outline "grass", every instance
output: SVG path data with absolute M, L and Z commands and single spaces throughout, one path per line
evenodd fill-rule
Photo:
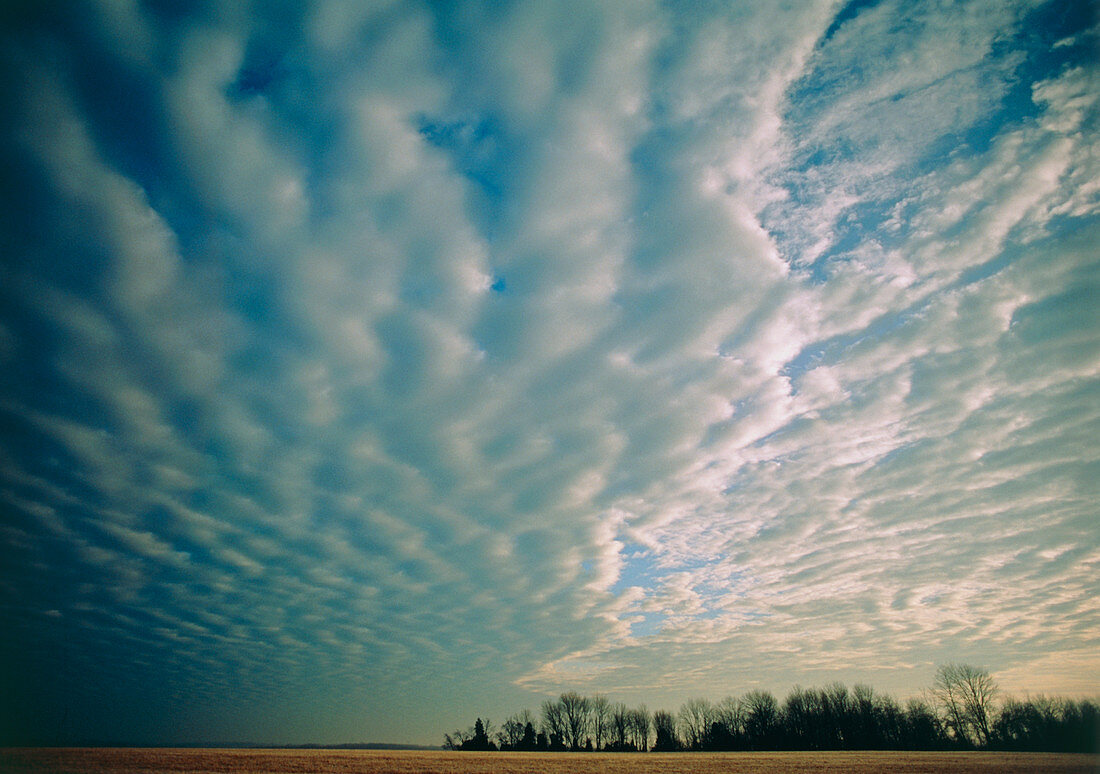
M 451 774 L 583 774 L 603 772 L 610 774 L 715 774 L 726 771 L 741 774 L 819 774 L 847 772 L 862 774 L 960 772 L 964 774 L 1100 774 L 1100 756 L 1037 753 L 941 752 L 799 752 L 631 754 L 580 753 L 474 753 L 422 751 L 337 750 L 259 750 L 107 748 L 0 748 L 0 771 L 12 774 L 46 773 L 57 774 L 285 774 L 307 772 L 331 772 L 335 774 Z

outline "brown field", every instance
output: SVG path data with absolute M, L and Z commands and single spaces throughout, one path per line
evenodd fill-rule
M 904 752 L 805 752 L 634 754 L 568 753 L 478 753 L 410 751 L 81 748 L 0 749 L 0 773 L 49 772 L 53 774 L 151 774 L 171 771 L 177 774 L 287 774 L 293 772 L 332 772 L 342 774 L 533 774 L 540 771 L 555 774 L 586 774 L 600 772 L 642 774 L 714 774 L 718 772 L 809 774 L 829 772 L 854 772 L 858 774 L 882 774 L 896 772 L 931 774 L 940 772 L 1046 774 L 1094 774 L 1100 771 L 1100 756 L 1055 754 Z

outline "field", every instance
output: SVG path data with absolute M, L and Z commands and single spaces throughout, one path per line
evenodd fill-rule
M 229 774 L 283 774 L 307 772 L 330 772 L 342 774 L 519 774 L 583 774 L 600 772 L 642 774 L 715 774 L 719 772 L 809 774 L 851 772 L 858 774 L 884 774 L 888 772 L 934 774 L 939 772 L 1033 774 L 1095 774 L 1100 771 L 1100 756 L 1053 754 L 902 752 L 809 752 L 634 754 L 461 753 L 457 752 L 326 750 L 140 749 L 130 748 L 0 749 L 0 772 L 15 774 L 46 772 L 53 774 Z

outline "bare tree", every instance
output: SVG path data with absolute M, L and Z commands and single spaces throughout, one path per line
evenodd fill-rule
M 987 745 L 990 739 L 991 718 L 995 698 L 998 691 L 996 684 L 987 670 L 969 665 L 953 663 L 939 666 L 937 670 L 932 693 L 943 711 L 946 724 L 961 741 L 980 746 Z
M 630 725 L 632 741 L 636 749 L 643 752 L 648 751 L 650 734 L 653 724 L 653 716 L 645 705 L 643 704 L 630 711 Z
M 708 734 L 715 715 L 714 707 L 708 700 L 700 698 L 694 698 L 689 700 L 680 708 L 677 719 L 681 736 L 686 746 L 692 749 L 697 750 L 702 748 Z
M 796 685 L 790 692 L 783 703 L 782 714 L 787 733 L 800 747 L 809 746 L 820 723 L 821 718 L 816 716 L 815 709 L 815 698 L 813 690 L 805 690 Z
M 774 696 L 769 692 L 761 690 L 753 690 L 746 694 L 742 699 L 745 717 L 745 734 L 752 749 L 766 749 L 775 743 L 775 739 L 779 730 L 780 718 L 780 712 L 778 703 Z
M 458 729 L 452 734 L 444 734 L 444 749 L 457 750 L 461 749 L 463 744 L 467 742 L 472 736 L 472 731 L 465 731 Z
M 857 683 L 852 690 L 851 708 L 855 742 L 856 746 L 862 749 L 869 747 L 877 732 L 876 725 L 876 698 L 873 690 L 869 685 Z
M 498 742 L 502 747 L 507 746 L 515 749 L 523 742 L 527 725 L 533 723 L 533 718 L 529 710 L 525 709 L 506 719 L 497 733 Z
M 611 712 L 611 736 L 616 749 L 620 750 L 626 750 L 631 728 L 630 711 L 624 703 L 619 702 L 613 705 Z
M 552 746 L 555 740 L 563 744 L 566 737 L 567 729 L 563 706 L 559 701 L 549 699 L 543 702 L 541 709 L 543 720 L 543 728 Z
M 718 723 L 725 737 L 725 742 L 731 745 L 744 731 L 744 708 L 740 699 L 735 696 L 726 696 L 714 708 L 715 713 L 714 722 Z
M 654 750 L 660 752 L 677 750 L 679 746 L 675 728 L 675 719 L 671 713 L 663 710 L 657 710 L 653 716 L 653 723 L 655 734 Z
M 559 700 L 565 722 L 566 735 L 565 742 L 570 749 L 577 750 L 582 748 L 589 728 L 589 699 L 573 691 L 562 693 Z
M 452 734 L 444 734 L 444 747 L 453 750 L 495 750 L 496 746 L 491 741 L 490 737 L 494 735 L 491 723 L 488 719 L 483 721 L 479 716 L 476 721 L 474 726 L 465 731 L 457 730 Z
M 843 747 L 850 747 L 854 742 L 853 738 L 854 732 L 851 721 L 852 711 L 852 702 L 848 689 L 843 683 L 834 682 L 824 688 L 821 697 L 822 703 L 827 717 L 835 730 L 835 740 L 837 745 Z
M 596 749 L 603 749 L 610 732 L 612 711 L 609 699 L 605 696 L 597 694 L 589 700 L 592 731 Z

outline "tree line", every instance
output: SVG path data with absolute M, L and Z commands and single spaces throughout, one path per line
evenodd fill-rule
M 665 710 L 650 711 L 644 704 L 633 708 L 602 695 L 586 696 L 570 691 L 543 702 L 536 717 L 528 708 L 507 718 L 498 728 L 479 717 L 471 728 L 445 735 L 444 747 L 455 750 L 576 751 L 640 752 L 653 751 L 827 750 L 940 750 L 979 749 L 1046 752 L 1100 752 L 1100 706 L 1095 701 L 1042 696 L 1020 700 L 1002 695 L 988 671 L 965 664 L 949 664 L 938 667 L 933 685 L 922 697 L 910 699 L 904 704 L 861 683 L 850 689 L 838 682 L 822 688 L 793 688 L 781 704 L 769 691 L 755 690 L 716 702 L 696 697 L 685 702 L 676 713 Z

